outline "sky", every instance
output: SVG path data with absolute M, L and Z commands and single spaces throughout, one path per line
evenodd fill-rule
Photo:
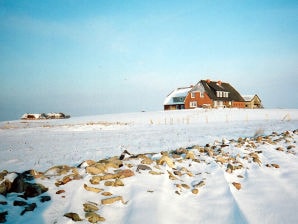
M 19 119 L 23 113 L 63 112 L 74 116 L 162 110 L 165 97 L 175 88 L 195 84 L 202 79 L 220 80 L 228 82 L 242 94 L 258 94 L 266 108 L 298 108 L 298 1 L 266 1 L 240 0 L 212 1 L 192 1 L 172 0 L 168 1 L 120 0 L 49 0 L 0 0 L 0 121 Z

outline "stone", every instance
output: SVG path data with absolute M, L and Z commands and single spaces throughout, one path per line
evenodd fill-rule
M 94 212 L 88 212 L 85 214 L 85 218 L 91 223 L 103 222 L 106 220 L 104 219 L 106 218 L 102 217 L 96 213 Z
M 194 160 L 195 159 L 195 155 L 193 151 L 188 151 L 185 157 L 185 159 L 189 159 Z
M 169 175 L 169 179 L 173 180 L 177 180 L 179 179 L 175 177 L 174 174 L 169 171 L 167 171 Z
M 6 211 L 2 212 L 0 212 L 0 223 L 4 223 L 7 221 L 6 218 L 7 214 L 8 216 L 8 212 Z
M 27 212 L 30 211 L 35 211 L 33 210 L 37 207 L 36 203 L 31 203 L 33 204 L 28 204 L 21 213 L 20 215 L 22 216 L 23 215 Z
M 137 167 L 136 171 L 139 172 L 141 170 L 152 170 L 152 168 L 147 165 L 141 164 L 140 163 Z
M 86 168 L 86 167 L 94 165 L 96 162 L 92 160 L 87 160 L 78 165 L 79 168 Z
M 102 191 L 103 191 L 103 189 L 92 187 L 87 186 L 87 184 L 84 184 L 84 186 L 85 190 L 93 192 L 98 193 Z
M 175 166 L 173 160 L 169 157 L 165 155 L 164 155 L 157 161 L 157 165 L 164 165 L 166 163 L 170 168 L 174 168 Z
M 49 196 L 41 196 L 40 198 L 40 202 L 43 202 L 41 203 L 46 202 L 51 200 L 51 197 Z
M 13 206 L 24 206 L 28 204 L 28 203 L 24 201 L 19 201 L 17 200 L 13 202 Z
M 44 173 L 45 176 L 58 176 L 66 174 L 71 170 L 71 169 L 72 168 L 66 165 L 57 165 L 59 166 L 55 166 L 50 168 L 46 171 Z
M 113 194 L 109 192 L 102 192 L 101 195 L 106 196 L 112 196 Z
M 94 176 L 89 180 L 91 184 L 99 184 L 101 180 L 101 177 L 99 176 Z
M 192 193 L 194 194 L 198 194 L 199 192 L 199 190 L 197 189 L 192 189 Z
M 58 190 L 56 193 L 56 194 L 60 194 L 65 193 L 65 190 Z
M 275 168 L 279 168 L 281 167 L 277 164 L 273 164 L 275 163 L 271 164 L 271 166 L 273 166 Z
M 102 199 L 101 202 L 101 204 L 105 205 L 110 204 L 112 204 L 118 201 L 120 201 L 124 204 L 126 204 L 123 200 L 122 196 L 114 196 L 114 197 Z
M 141 160 L 141 164 L 150 165 L 153 163 L 153 160 L 146 156 Z
M 124 178 L 127 178 L 135 175 L 133 171 L 129 169 L 127 169 L 119 171 L 116 175 L 116 178 L 122 178 L 120 179 Z
M 82 220 L 77 213 L 73 213 L 72 212 L 64 214 L 64 216 L 71 219 L 76 222 L 78 221 L 82 221 Z
M 148 172 L 152 175 L 160 175 L 165 173 L 162 172 L 152 171 L 152 170 Z
M 238 190 L 242 189 L 241 188 L 241 184 L 236 182 L 234 182 L 232 183 L 234 187 Z
M 198 182 L 199 183 L 193 184 L 194 189 L 195 188 L 198 188 L 204 186 L 205 184 L 206 183 L 202 180 Z
M 121 179 L 116 179 L 113 186 L 117 187 L 122 186 L 124 186 L 124 184 Z
M 190 189 L 190 186 L 186 184 L 182 183 L 184 184 L 181 184 L 182 187 L 186 189 Z
M 99 210 L 99 209 L 96 205 L 95 203 L 85 203 L 84 205 L 83 203 L 84 211 L 87 212 L 94 212 Z
M 227 158 L 226 160 L 225 158 L 221 156 L 217 156 L 216 158 L 216 162 L 219 163 L 223 164 L 227 162 Z
M 102 174 L 104 171 L 103 170 L 93 166 L 87 166 L 89 167 L 85 167 L 87 168 L 85 169 L 88 174 L 95 175 Z
M 104 185 L 107 186 L 114 186 L 114 181 L 105 181 Z
M 11 190 L 12 183 L 8 180 L 3 180 L 5 181 L 0 182 L 0 194 L 5 195 Z

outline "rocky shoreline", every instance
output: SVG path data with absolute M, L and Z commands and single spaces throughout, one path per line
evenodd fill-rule
M 80 221 L 85 220 L 91 223 L 102 222 L 106 220 L 102 211 L 103 206 L 108 206 L 114 203 L 121 203 L 125 205 L 133 199 L 124 197 L 113 192 L 113 188 L 118 188 L 125 187 L 127 178 L 137 178 L 141 175 L 156 176 L 161 176 L 167 179 L 171 182 L 172 188 L 177 196 L 190 192 L 194 195 L 198 195 L 201 187 L 208 187 L 208 179 L 199 172 L 197 168 L 197 164 L 215 164 L 220 167 L 227 175 L 234 175 L 237 180 L 230 183 L 236 190 L 241 190 L 242 186 L 241 182 L 246 178 L 244 171 L 252 166 L 264 166 L 269 169 L 278 169 L 281 165 L 274 163 L 264 163 L 262 160 L 262 151 L 259 146 L 266 145 L 271 145 L 278 153 L 297 154 L 297 143 L 294 138 L 298 133 L 298 129 L 293 131 L 286 131 L 282 133 L 273 132 L 272 134 L 265 136 L 256 136 L 252 138 L 226 139 L 202 146 L 197 145 L 158 153 L 133 154 L 125 150 L 121 155 L 97 161 L 88 160 L 83 162 L 78 166 L 59 165 L 50 168 L 44 172 L 40 172 L 35 170 L 29 170 L 22 173 L 11 172 L 4 170 L 0 173 L 0 193 L 6 200 L 0 200 L 0 223 L 4 223 L 10 220 L 7 218 L 13 209 L 21 210 L 20 216 L 26 215 L 27 212 L 35 212 L 36 208 L 42 204 L 53 200 L 53 195 L 49 195 L 49 189 L 61 198 L 65 198 L 65 191 L 62 187 L 73 181 L 82 180 L 82 186 L 85 192 L 92 192 L 95 196 L 97 202 L 89 201 L 82 204 L 82 212 L 69 211 L 63 215 L 74 221 Z M 7 199 L 12 195 L 16 195 L 16 199 L 12 201 Z M 154 193 L 154 191 L 148 186 L 147 193 Z M 279 143 L 283 142 L 283 148 Z M 208 174 L 212 175 L 212 171 Z M 83 218 L 80 214 L 84 214 Z

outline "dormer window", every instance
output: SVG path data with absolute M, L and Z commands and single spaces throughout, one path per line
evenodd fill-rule
M 227 98 L 228 98 L 229 92 L 220 91 L 216 91 L 216 96 L 220 98 L 224 98 L 222 97 Z
M 195 92 L 191 92 L 191 98 L 195 98 Z

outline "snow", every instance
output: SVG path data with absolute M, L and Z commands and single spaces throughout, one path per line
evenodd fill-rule
M 192 149 L 195 154 L 201 161 L 200 163 L 187 160 L 175 163 L 177 170 L 185 168 L 192 172 L 193 176 L 183 175 L 174 180 L 168 179 L 168 171 L 174 171 L 165 164 L 160 169 L 152 168 L 164 175 L 151 175 L 146 171 L 135 172 L 135 176 L 123 179 L 125 187 L 106 187 L 105 190 L 122 196 L 126 204 L 119 201 L 107 206 L 100 205 L 98 213 L 106 219 L 105 223 L 273 223 L 297 223 L 298 189 L 297 136 L 292 131 L 298 129 L 298 109 L 267 109 L 257 110 L 235 109 L 224 109 L 212 110 L 196 109 L 194 110 L 168 111 L 103 115 L 84 117 L 73 117 L 66 120 L 12 121 L 0 123 L 0 170 L 20 172 L 31 169 L 43 172 L 56 165 L 77 166 L 88 159 L 96 161 L 106 158 L 120 155 L 125 149 L 133 154 L 154 153 L 151 159 L 157 161 L 161 156 L 160 151 L 169 151 L 184 147 L 227 144 L 222 150 L 236 158 L 243 164 L 243 168 L 230 173 L 226 172 L 226 167 L 213 158 Z M 74 212 L 84 219 L 83 204 L 89 201 L 99 204 L 103 196 L 84 189 L 83 184 L 104 189 L 104 184 L 92 185 L 89 181 L 92 176 L 85 172 L 86 162 L 78 169 L 83 179 L 71 181 L 59 187 L 54 186 L 59 177 L 35 180 L 46 186 L 51 186 L 45 194 L 51 196 L 51 201 L 38 204 L 37 209 L 20 217 L 21 208 L 13 206 L 12 202 L 17 199 L 16 193 L 6 196 L 0 195 L 0 201 L 8 201 L 8 205 L 0 205 L 0 213 L 8 210 L 7 223 L 76 223 L 62 215 L 68 212 Z M 254 151 L 263 151 L 258 154 L 263 164 L 259 164 L 241 158 L 249 152 L 247 147 L 237 147 L 230 139 L 249 138 L 259 135 L 266 136 L 274 132 L 281 133 L 289 130 L 291 134 L 289 138 L 274 145 L 266 143 L 258 144 Z M 195 185 L 204 180 L 205 185 L 198 188 L 200 193 L 194 194 L 188 189 L 182 187 L 177 195 L 177 184 Z M 286 148 L 290 145 L 294 146 L 291 153 L 276 150 L 277 146 Z M 136 166 L 140 164 L 139 159 L 126 162 Z M 241 182 L 241 189 L 237 190 L 231 183 Z M 62 196 L 55 193 L 60 189 L 66 190 Z M 269 167 L 265 164 L 278 164 L 280 168 Z M 16 176 L 12 173 L 5 177 L 13 180 Z M 39 199 L 32 198 L 29 202 L 35 202 Z M 77 223 L 88 223 L 87 219 Z
M 175 97 L 186 97 L 188 93 L 193 87 L 181 87 L 176 89 L 167 96 L 164 102 L 164 105 L 181 104 L 183 104 L 183 102 L 175 102 L 174 104 L 173 99 Z

